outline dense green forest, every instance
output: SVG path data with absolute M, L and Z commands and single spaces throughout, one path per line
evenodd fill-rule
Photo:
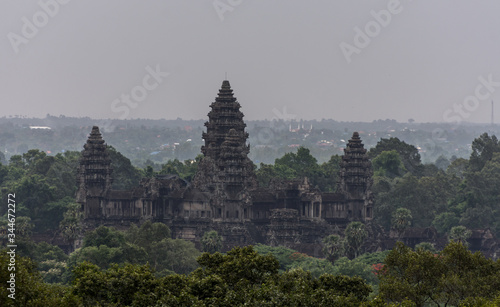
M 174 305 L 233 305 L 248 301 L 250 305 L 323 305 L 383 305 L 385 301 L 397 303 L 408 299 L 418 306 L 432 303 L 454 305 L 461 303 L 479 304 L 482 296 L 487 302 L 498 298 L 499 263 L 468 251 L 466 245 L 471 229 L 490 228 L 496 236 L 500 237 L 500 144 L 495 136 L 485 133 L 472 140 L 470 158 L 441 157 L 431 164 L 423 164 L 418 148 L 397 138 L 383 138 L 369 150 L 374 172 L 375 220 L 387 230 L 392 229 L 402 232 L 409 227 L 433 227 L 455 242 L 438 252 L 430 243 L 420 245 L 413 251 L 400 244 L 392 251 L 368 254 L 361 248 L 366 236 L 363 224 L 351 223 L 343 236 L 333 235 L 323 238 L 325 260 L 311 257 L 292 250 L 261 245 L 237 249 L 220 255 L 220 238 L 215 232 L 207 233 L 198 249 L 190 242 L 172 238 L 166 225 L 148 223 L 122 231 L 106 227 L 100 227 L 86 234 L 81 248 L 64 252 L 61 248 L 44 242 L 43 238 L 62 238 L 68 247 L 82 234 L 81 212 L 74 199 L 77 168 L 80 152 L 72 151 L 50 155 L 35 148 L 9 158 L 0 156 L 0 189 L 3 203 L 7 205 L 7 194 L 16 194 L 16 233 L 18 276 L 17 306 L 112 305 L 146 306 L 155 304 Z M 266 185 L 275 178 L 289 179 L 306 176 L 322 191 L 335 191 L 341 156 L 333 154 L 327 162 L 319 163 L 308 148 L 300 147 L 295 151 L 286 153 L 271 164 L 261 163 L 255 166 L 259 184 Z M 190 160 L 180 161 L 176 159 L 163 163 L 148 161 L 142 168 L 133 165 L 129 159 L 110 146 L 109 150 L 114 170 L 114 189 L 126 189 L 137 185 L 140 179 L 158 174 L 175 174 L 189 181 L 195 173 L 202 155 Z M 9 231 L 7 206 L 1 206 L 0 232 L 4 248 Z M 6 265 L 8 258 L 5 248 L 0 257 L 2 280 L 8 280 Z
M 187 274 L 176 273 L 158 274 L 150 263 L 144 265 L 127 263 L 112 264 L 104 268 L 90 261 L 81 262 L 73 266 L 69 284 L 51 283 L 44 282 L 42 276 L 31 258 L 16 256 L 16 270 L 18 286 L 15 300 L 8 298 L 9 292 L 5 286 L 0 287 L 0 303 L 4 306 L 497 306 L 500 302 L 500 262 L 485 258 L 479 253 L 471 253 L 462 243 L 450 242 L 441 252 L 437 253 L 421 248 L 411 249 L 399 243 L 386 256 L 384 262 L 373 266 L 370 274 L 376 278 L 376 289 L 363 277 L 342 275 L 342 270 L 316 276 L 305 268 L 298 266 L 282 270 L 283 262 L 297 261 L 298 257 L 293 253 L 287 258 L 287 249 L 257 246 L 237 247 L 225 254 L 205 252 L 196 259 L 197 267 Z M 3 250 L 0 254 L 0 267 L 6 267 L 10 256 Z M 0 269 L 0 279 L 8 280 L 8 272 Z M 100 238 L 96 236 L 88 240 L 88 244 L 97 244 Z M 341 269 L 354 266 L 344 262 L 337 266 Z M 151 231 L 165 231 L 152 225 Z M 128 236 L 138 235 L 137 229 Z M 284 260 L 279 260 L 274 254 L 278 255 Z

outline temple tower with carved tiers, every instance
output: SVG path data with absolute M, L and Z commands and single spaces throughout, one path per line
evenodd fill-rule
M 97 218 L 101 217 L 100 201 L 111 188 L 112 182 L 112 174 L 111 161 L 108 153 L 106 149 L 106 145 L 97 126 L 93 126 L 92 130 L 88 138 L 81 156 L 77 173 L 77 184 L 78 188 L 76 196 L 76 201 L 82 205 L 85 217 L 89 218 L 93 217 Z
M 201 149 L 204 156 L 199 165 L 198 170 L 193 180 L 194 187 L 210 194 L 210 202 L 213 207 L 215 221 L 238 222 L 250 219 L 252 215 L 251 210 L 251 191 L 257 187 L 257 182 L 253 164 L 248 157 L 249 147 L 246 143 L 249 134 L 245 131 L 246 125 L 243 120 L 243 114 L 240 110 L 241 106 L 233 94 L 229 81 L 224 80 L 215 101 L 210 106 L 211 110 L 208 114 L 209 120 L 205 124 L 207 131 L 202 136 L 205 142 Z
M 340 165 L 340 192 L 344 194 L 347 199 L 348 207 L 348 214 L 353 220 L 364 221 L 372 219 L 373 211 L 373 196 L 371 192 L 372 178 L 373 173 L 370 160 L 359 136 L 359 132 L 354 132 L 352 137 L 346 146 Z
M 201 149 L 204 156 L 199 166 L 198 172 L 193 180 L 194 185 L 202 190 L 213 192 L 225 192 L 230 198 L 233 197 L 242 190 L 255 188 L 257 184 L 256 177 L 253 168 L 253 164 L 247 156 L 249 152 L 249 145 L 246 144 L 248 134 L 245 130 L 246 125 L 243 120 L 243 114 L 240 110 L 241 106 L 234 96 L 229 81 L 224 80 L 215 101 L 210 106 L 211 110 L 208 114 L 209 120 L 205 124 L 207 132 L 202 134 L 205 144 Z

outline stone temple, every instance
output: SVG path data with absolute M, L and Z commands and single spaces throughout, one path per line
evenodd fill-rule
M 250 150 L 240 105 L 233 93 L 229 81 L 225 80 L 211 107 L 203 136 L 205 144 L 201 149 L 204 157 L 192 182 L 187 182 L 176 176 L 165 175 L 142 179 L 138 186 L 130 190 L 112 190 L 111 185 L 113 180 L 111 163 L 106 150 L 106 146 L 98 127 L 94 126 L 82 152 L 77 179 L 77 202 L 81 204 L 86 226 L 90 228 L 103 225 L 125 228 L 134 223 L 139 224 L 148 220 L 165 223 L 171 228 L 173 237 L 198 242 L 206 231 L 215 230 L 223 237 L 224 250 L 239 246 L 261 243 L 273 246 L 284 246 L 317 256 L 321 254 L 321 239 L 330 234 L 341 233 L 350 221 L 361 221 L 369 224 L 373 216 L 372 175 L 371 164 L 358 133 L 354 132 L 347 144 L 342 159 L 337 193 L 325 193 L 310 185 L 307 178 L 290 181 L 272 180 L 267 187 L 258 187 L 253 163 L 247 156 Z

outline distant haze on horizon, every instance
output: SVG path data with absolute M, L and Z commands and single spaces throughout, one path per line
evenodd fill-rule
M 403 123 L 411 118 L 418 122 L 460 121 L 490 123 L 491 101 L 495 101 L 495 121 L 500 123 L 500 1 L 393 1 L 214 0 L 198 1 L 134 1 L 128 0 L 92 1 L 44 0 L 31 2 L 10 0 L 0 2 L 0 117 L 14 115 L 44 118 L 46 114 L 98 118 L 205 119 L 226 75 L 247 119 L 328 119 L 369 122 L 380 119 L 394 119 Z

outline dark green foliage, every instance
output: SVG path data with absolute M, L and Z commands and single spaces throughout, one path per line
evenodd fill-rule
M 436 217 L 432 223 L 432 224 L 440 234 L 444 234 L 447 232 L 453 227 L 457 225 L 460 219 L 459 218 L 455 212 L 443 212 L 436 216 Z
M 449 159 L 442 155 L 441 154 L 436 160 L 435 164 L 438 169 L 445 171 L 449 167 L 451 163 Z
M 50 167 L 45 174 L 50 184 L 57 187 L 56 192 L 56 200 L 65 197 L 74 197 L 76 190 L 76 170 L 79 164 L 80 152 L 71 151 L 67 151 L 62 154 L 59 153 L 55 156 L 49 158 L 54 158 L 53 162 Z
M 326 258 L 328 260 L 332 263 L 334 263 L 336 259 L 337 259 L 343 255 L 344 255 L 345 251 L 345 243 L 343 239 L 339 236 L 337 235 L 329 235 L 323 239 L 323 247 L 322 251 Z
M 456 227 L 452 227 L 449 233 L 448 237 L 450 241 L 453 241 L 458 242 L 466 246 L 468 245 L 467 241 L 470 237 L 472 234 L 472 232 L 464 226 L 454 226 Z
M 118 190 L 126 190 L 131 188 L 137 186 L 139 182 L 142 177 L 141 171 L 132 165 L 129 159 L 124 156 L 113 147 L 108 145 L 107 150 L 109 154 L 109 158 L 111 159 L 111 166 L 113 169 L 113 184 L 112 188 Z
M 428 251 L 435 254 L 437 253 L 437 251 L 433 243 L 427 242 L 421 242 L 415 246 L 415 250 L 423 250 Z
M 37 262 L 45 261 L 46 260 L 50 260 L 65 261 L 68 257 L 61 248 L 58 247 L 45 242 L 41 242 L 36 245 L 35 250 L 33 253 L 32 259 Z
M 35 246 L 35 244 L 31 238 L 32 232 L 34 226 L 29 217 L 25 216 L 16 217 L 15 232 L 15 242 L 17 246 L 16 252 L 20 255 L 27 257 L 32 257 Z M 9 225 L 8 227 L 7 213 L 0 221 L 0 236 L 3 242 L 7 242 L 8 233 Z
M 123 266 L 114 265 L 105 271 L 101 271 L 99 267 L 90 263 L 84 262 L 74 269 L 73 293 L 82 299 L 84 306 L 94 306 L 102 304 L 108 305 L 114 304 L 121 306 L 130 306 L 135 301 L 135 297 L 140 296 L 141 293 L 147 293 L 159 283 L 148 266 L 142 266 L 127 264 Z
M 200 254 L 192 242 L 180 239 L 171 239 L 169 238 L 153 244 L 151 252 L 148 255 L 148 261 L 155 270 L 163 275 L 172 272 L 183 274 L 188 274 L 198 267 L 196 259 Z
M 9 168 L 6 166 L 2 164 L 0 164 L 0 187 L 6 181 L 9 173 Z
M 96 265 L 102 268 L 107 268 L 113 263 L 122 263 L 125 261 L 123 249 L 119 247 L 109 247 L 105 245 L 98 246 L 89 246 L 81 249 L 77 249 L 74 253 L 71 254 L 68 262 L 68 266 L 71 270 L 76 264 L 87 261 Z
M 419 249 L 413 251 L 399 242 L 386 258 L 384 270 L 379 274 L 380 280 L 380 292 L 381 296 L 391 302 L 401 302 L 407 298 L 418 306 L 422 306 L 428 303 L 458 306 L 461 303 L 481 298 L 494 299 L 500 294 L 500 262 L 485 258 L 481 253 L 477 252 L 473 254 L 463 244 L 452 242 L 447 245 L 444 250 L 437 255 L 425 249 Z
M 343 275 L 353 277 L 360 277 L 373 287 L 376 288 L 378 284 L 378 280 L 375 275 L 373 266 L 378 265 L 383 263 L 385 258 L 389 251 L 373 253 L 366 253 L 350 261 L 347 257 L 341 257 L 337 259 L 333 265 L 328 260 L 315 258 L 284 247 L 274 247 L 258 244 L 253 248 L 263 255 L 271 254 L 279 260 L 280 264 L 280 272 L 284 272 L 290 270 L 301 270 L 309 272 L 311 277 L 318 278 L 324 274 Z
M 125 241 L 125 237 L 123 233 L 111 227 L 101 226 L 87 233 L 84 238 L 82 247 L 98 247 L 102 245 L 113 248 L 120 247 L 124 245 Z
M 261 163 L 259 168 L 256 172 L 257 179 L 260 186 L 264 187 L 269 185 L 270 181 L 274 178 L 278 178 L 282 179 L 289 180 L 293 179 L 297 177 L 297 175 L 295 171 L 289 167 L 281 165 L 270 165 Z
M 392 214 L 399 208 L 410 209 L 412 217 L 412 226 L 417 227 L 429 227 L 441 213 L 448 211 L 452 198 L 457 197 L 460 181 L 458 178 L 440 173 L 435 176 L 429 177 L 417 177 L 410 174 L 392 180 L 388 179 L 379 179 L 375 178 L 373 190 L 376 196 L 376 203 L 374 217 L 379 223 L 388 229 L 392 226 Z
M 4 165 L 7 164 L 7 161 L 4 153 L 0 151 L 0 164 Z
M 38 231 L 42 231 L 46 229 L 45 225 L 46 221 L 41 217 L 44 215 L 55 209 L 57 211 L 57 205 L 47 209 L 47 204 L 48 204 L 55 200 L 55 187 L 49 185 L 46 179 L 40 175 L 36 174 L 37 175 L 29 175 L 25 177 L 11 187 L 12 191 L 16 191 L 16 198 L 22 201 L 17 206 L 23 214 L 20 214 L 30 217 Z M 63 211 L 59 210 L 61 219 Z M 54 224 L 58 224 L 60 220 L 56 220 Z
M 441 171 L 435 164 L 423 164 L 420 168 L 420 173 L 419 175 L 423 177 L 434 177 L 438 176 L 438 174 L 442 173 L 442 169 Z
M 335 155 L 331 156 L 329 161 L 319 165 L 314 157 L 310 154 L 310 150 L 301 146 L 296 153 L 286 153 L 283 157 L 276 159 L 274 165 L 270 165 L 261 163 L 259 168 L 256 172 L 258 182 L 260 186 L 267 186 L 272 179 L 277 178 L 288 180 L 307 177 L 312 185 L 318 187 L 321 191 L 328 192 L 334 192 L 336 188 L 336 184 L 338 180 L 339 164 L 341 160 L 341 156 Z
M 306 271 L 310 273 L 312 277 L 317 278 L 324 274 L 332 274 L 336 273 L 334 265 L 326 259 L 321 259 L 309 256 L 305 254 L 299 253 L 293 253 L 292 256 L 293 261 L 289 267 L 290 270 L 296 269 L 300 269 Z
M 72 268 L 85 261 L 96 265 L 104 269 L 109 267 L 114 263 L 123 263 L 144 264 L 148 263 L 159 275 L 165 275 L 173 273 L 186 274 L 190 273 L 198 266 L 196 260 L 200 253 L 195 247 L 193 243 L 188 241 L 170 238 L 171 233 L 169 227 L 162 223 L 154 223 L 147 221 L 139 227 L 133 225 L 125 232 L 119 231 L 111 227 L 101 226 L 90 232 L 88 232 L 84 238 L 82 248 L 78 249 L 70 255 L 68 262 L 68 267 Z M 70 276 L 65 276 L 65 280 L 69 280 Z
M 392 228 L 394 228 L 398 233 L 400 237 L 404 232 L 411 224 L 412 217 L 411 212 L 409 209 L 403 208 L 399 208 L 393 213 L 392 218 Z
M 53 156 L 47 156 L 45 153 L 35 149 L 33 149 L 22 155 L 15 155 L 11 157 L 8 167 L 0 166 L 0 175 L 2 199 L 5 199 L 8 193 L 16 192 L 16 212 L 17 216 L 26 216 L 32 219 L 35 232 L 44 232 L 57 230 L 61 221 L 63 218 L 63 214 L 74 201 L 73 197 L 76 190 L 76 179 L 75 174 L 78 163 L 79 153 L 73 152 L 67 152 Z M 0 207 L 0 214 L 5 214 L 7 206 Z M 8 174 L 3 174 L 7 170 Z
M 63 215 L 63 220 L 60 222 L 59 229 L 61 232 L 61 234 L 66 241 L 71 244 L 78 238 L 81 233 L 82 229 L 82 223 L 83 215 L 80 204 L 74 203 L 69 205 L 67 210 Z
M 337 260 L 334 264 L 332 274 L 337 275 L 343 275 L 353 277 L 360 277 L 366 281 L 370 285 L 375 289 L 377 288 L 378 284 L 378 280 L 376 276 L 376 271 L 375 267 L 380 266 L 384 263 L 385 258 L 390 251 L 383 251 L 385 252 L 366 253 L 359 256 L 354 259 L 350 260 L 346 257 L 342 257 Z
M 218 275 L 231 286 L 236 287 L 238 283 L 246 284 L 261 284 L 265 279 L 278 273 L 279 263 L 272 255 L 261 256 L 254 250 L 252 246 L 248 246 L 243 248 L 237 247 L 234 248 L 225 255 L 218 253 L 211 254 L 207 253 L 203 253 L 198 260 L 200 267 L 193 274 L 200 277 L 214 274 Z
M 400 302 L 407 298 L 418 306 L 422 306 L 427 302 L 434 300 L 434 294 L 439 284 L 439 278 L 443 272 L 438 258 L 433 254 L 427 251 L 420 249 L 414 252 L 409 248 L 398 242 L 392 252 L 386 257 L 383 271 L 379 273 L 380 283 L 380 295 L 391 302 Z
M 155 174 L 155 172 L 152 166 L 148 165 L 143 169 L 143 177 L 152 178 Z
M 367 236 L 367 234 L 364 223 L 359 222 L 351 222 L 346 228 L 345 233 L 346 253 L 350 259 L 357 257 L 360 249 L 363 243 Z
M 351 260 L 346 257 L 341 257 L 335 262 L 332 274 L 339 275 L 343 275 L 353 277 L 358 277 L 362 278 L 366 282 L 371 285 L 375 285 L 379 283 L 373 271 L 372 265 L 359 260 L 356 258 Z
M 383 139 L 373 148 L 369 152 L 375 172 L 373 191 L 375 198 L 374 217 L 377 222 L 388 230 L 392 225 L 393 213 L 402 207 L 411 211 L 413 227 L 427 227 L 434 226 L 440 234 L 448 233 L 452 227 L 462 225 L 472 229 L 488 227 L 494 231 L 496 235 L 500 235 L 500 211 L 496 205 L 500 200 L 498 186 L 500 186 L 500 151 L 497 138 L 483 134 L 473 142 L 473 152 L 469 161 L 461 158 L 452 160 L 444 173 L 438 166 L 430 164 L 421 165 L 417 148 L 395 138 Z M 398 158 L 393 154 L 397 152 L 404 168 L 410 172 L 402 176 L 397 162 Z
M 87 233 L 84 238 L 82 247 L 71 254 L 68 260 L 68 266 L 71 270 L 78 264 L 87 261 L 96 265 L 102 268 L 107 268 L 113 263 L 122 263 L 126 261 L 132 262 L 138 259 L 145 261 L 144 251 L 133 246 L 126 242 L 125 234 L 111 227 L 101 226 Z M 66 276 L 66 281 L 70 276 Z
M 451 162 L 451 163 L 446 170 L 447 175 L 456 177 L 459 179 L 464 179 L 466 170 L 467 170 L 469 164 L 468 160 L 461 158 L 459 158 L 455 160 Z
M 39 271 L 44 281 L 48 283 L 59 283 L 63 282 L 63 276 L 67 270 L 66 260 L 67 262 L 68 257 L 63 250 L 56 246 L 49 244 L 45 242 L 41 242 L 34 245 L 34 249 L 32 258 L 36 263 Z
M 153 269 L 163 275 L 173 272 L 184 274 L 191 273 L 197 266 L 196 259 L 200 254 L 192 242 L 176 239 L 171 239 L 171 231 L 164 223 L 152 223 L 148 220 L 139 228 L 133 225 L 127 230 L 126 235 L 127 245 L 126 249 L 129 251 L 124 254 L 136 257 L 136 260 L 130 258 L 129 261 L 133 263 L 145 263 L 146 260 Z
M 201 267 L 188 275 L 172 275 L 156 278 L 149 267 L 136 265 L 114 266 L 104 271 L 92 264 L 83 263 L 76 267 L 72 293 L 80 298 L 85 306 L 105 305 L 136 306 L 240 306 L 244 305 L 257 306 L 357 306 L 366 301 L 371 289 L 361 278 L 324 274 L 316 279 L 310 273 L 298 268 L 279 274 L 277 260 L 271 255 L 264 256 L 258 254 L 250 247 L 235 248 L 226 255 L 205 253 L 197 259 Z
M 486 163 L 492 159 L 494 153 L 500 153 L 500 143 L 495 135 L 489 136 L 488 133 L 483 133 L 480 137 L 476 138 L 472 143 L 472 153 L 469 160 L 469 167 L 471 171 L 478 171 L 482 170 Z
M 15 258 L 15 271 L 10 271 L 7 269 L 10 262 L 10 255 L 6 253 L 11 249 L 4 249 L 0 251 L 0 278 L 4 284 L 0 289 L 0 306 L 78 306 L 79 298 L 70 293 L 71 289 L 65 286 L 51 285 L 43 283 L 40 273 L 37 271 L 35 263 L 31 259 L 16 255 Z M 12 273 L 14 273 L 16 285 L 15 290 L 15 301 L 7 296 L 12 293 L 8 289 L 7 283 L 10 279 Z
M 398 153 L 395 149 L 390 151 L 384 151 L 379 154 L 372 160 L 372 164 L 374 175 L 379 176 L 384 176 L 389 178 L 393 178 L 401 176 L 405 173 L 405 169 Z
M 200 162 L 204 155 L 199 154 L 195 159 L 186 160 L 182 162 L 177 159 L 171 160 L 164 164 L 163 164 L 159 174 L 167 174 L 176 175 L 185 180 L 189 182 L 194 178 Z
M 61 248 L 44 242 L 36 243 L 30 238 L 33 226 L 29 217 L 21 216 L 16 219 L 16 228 L 15 232 L 16 236 L 16 254 L 23 257 L 28 257 L 34 262 L 41 274 L 45 282 L 54 283 L 63 281 L 62 276 L 66 271 L 66 261 L 68 257 Z M 7 240 L 7 223 L 0 225 L 0 231 L 3 240 Z
M 74 220 L 75 224 L 78 217 L 74 211 L 76 205 L 79 211 L 80 206 L 76 204 L 74 198 L 67 196 L 57 201 L 53 201 L 46 203 L 42 210 L 39 218 L 35 218 L 34 222 L 37 227 L 34 231 L 39 232 L 48 231 L 58 229 L 61 223 L 64 219 L 66 214 L 67 220 L 69 219 L 68 212 L 73 211 Z
M 496 152 L 491 154 L 491 159 L 485 162 L 484 167 L 479 171 L 467 172 L 465 181 L 467 186 L 463 188 L 461 197 L 463 202 L 460 224 L 472 229 L 477 228 L 491 227 L 498 234 L 500 234 L 500 211 L 497 205 L 500 200 L 500 195 L 498 187 L 500 186 L 500 152 Z
M 304 147 L 299 147 L 296 153 L 287 153 L 282 157 L 275 160 L 275 166 L 279 165 L 288 167 L 295 171 L 299 176 L 306 176 L 314 171 L 318 167 L 316 159 L 310 154 L 310 150 Z
M 213 231 L 205 232 L 201 240 L 202 247 L 202 251 L 205 252 L 212 253 L 219 252 L 222 246 L 222 239 L 215 230 L 211 230 Z
M 366 253 L 359 256 L 355 259 L 357 261 L 366 264 L 370 265 L 382 263 L 384 262 L 384 260 L 389 253 L 390 252 L 389 250 L 385 250 L 385 251 L 370 253 Z
M 342 157 L 338 155 L 332 155 L 330 159 L 326 162 L 320 165 L 320 172 L 321 176 L 316 181 L 322 192 L 336 192 L 336 185 L 339 180 L 340 164 Z
M 142 224 L 139 229 L 134 223 L 126 232 L 126 238 L 129 243 L 138 245 L 143 248 L 148 252 L 152 251 L 151 250 L 151 244 L 158 242 L 171 237 L 171 232 L 167 225 L 160 223 L 152 223 L 151 221 L 147 221 Z
M 419 175 L 421 172 L 421 158 L 417 148 L 414 146 L 401 141 L 397 138 L 392 137 L 388 139 L 382 139 L 378 142 L 376 146 L 370 149 L 368 153 L 371 159 L 375 159 L 379 155 L 385 151 L 396 151 L 399 155 L 405 169 L 414 175 Z
M 333 290 L 337 295 L 344 296 L 353 296 L 362 301 L 366 300 L 371 291 L 371 289 L 362 278 L 356 277 L 350 277 L 342 275 L 331 275 L 325 274 L 320 277 L 319 280 L 322 287 L 326 290 Z
M 491 306 L 486 303 L 500 299 L 500 262 L 485 258 L 479 253 L 471 253 L 463 244 L 451 242 L 437 255 L 423 248 L 418 248 L 414 251 L 400 243 L 391 251 L 363 255 L 354 260 L 342 258 L 337 261 L 334 274 L 323 274 L 317 277 L 301 268 L 290 269 L 280 274 L 278 261 L 271 255 L 259 255 L 251 246 L 233 249 L 225 255 L 204 253 L 198 260 L 200 267 L 188 275 L 170 275 L 163 277 L 156 277 L 153 270 L 147 265 L 130 264 L 120 265 L 115 264 L 104 270 L 96 265 L 84 261 L 74 267 L 71 287 L 51 286 L 43 283 L 40 276 L 29 259 L 18 257 L 19 279 L 28 288 L 18 289 L 17 295 L 22 298 L 18 306 L 156 306 L 240 306 L 244 305 L 257 306 L 385 306 L 389 304 L 400 304 L 404 306 L 447 305 L 458 306 Z M 377 272 L 380 282 L 380 294 L 370 300 L 372 289 L 366 282 L 376 284 L 375 276 L 369 268 L 374 264 L 380 263 L 385 255 L 385 266 Z M 60 253 L 49 246 L 40 246 L 38 254 L 58 259 Z M 0 265 L 6 265 L 5 251 L 0 257 Z M 340 274 L 345 272 L 353 277 Z
M 256 244 L 253 249 L 259 253 L 259 254 L 264 255 L 270 254 L 274 256 L 279 262 L 280 266 L 280 270 L 285 271 L 291 268 L 292 263 L 296 260 L 292 255 L 299 252 L 295 250 L 280 246 L 273 247 L 266 245 L 260 244 Z

